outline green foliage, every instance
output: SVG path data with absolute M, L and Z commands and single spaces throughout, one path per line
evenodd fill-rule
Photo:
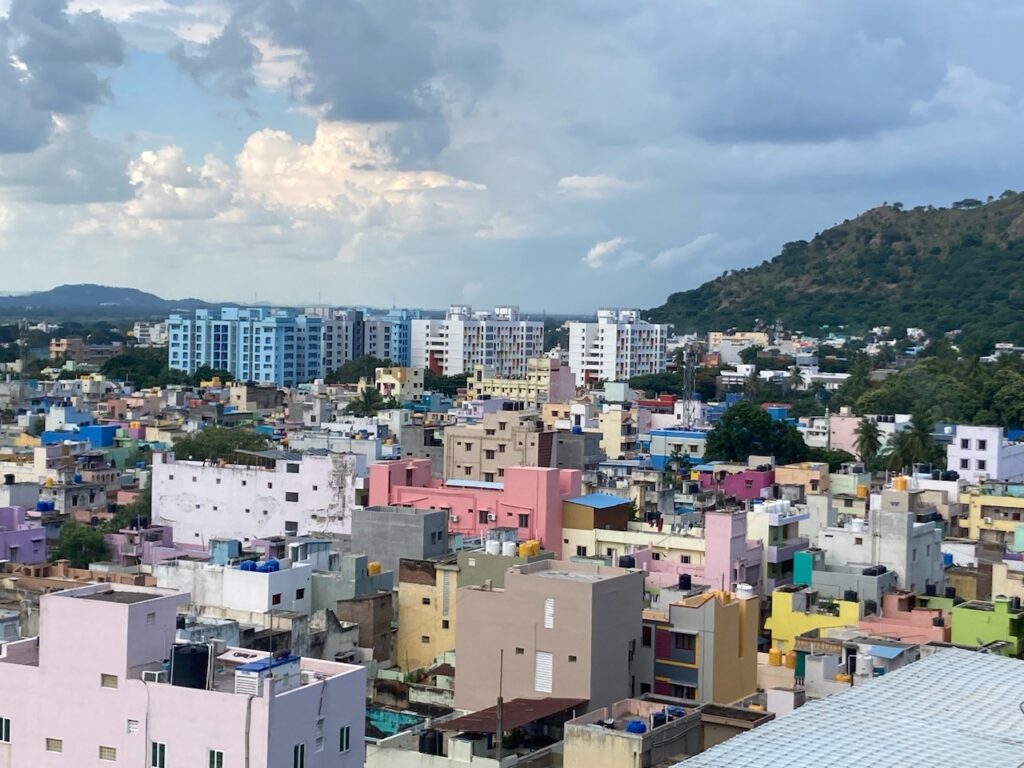
M 51 553 L 51 561 L 62 560 L 69 560 L 72 568 L 86 568 L 90 563 L 107 559 L 108 551 L 103 536 L 103 529 L 87 526 L 69 519 L 61 526 L 59 546 Z
M 325 378 L 326 383 L 331 385 L 346 384 L 356 384 L 361 378 L 365 378 L 370 382 L 374 381 L 376 367 L 390 367 L 394 365 L 390 360 L 377 358 L 370 355 L 365 355 L 346 362 L 341 366 L 328 374 Z
M 862 461 L 869 461 L 877 455 L 881 447 L 882 442 L 880 430 L 877 423 L 873 420 L 865 418 L 860 421 L 855 429 L 855 447 L 859 456 Z
M 827 463 L 831 471 L 836 471 L 844 464 L 854 461 L 855 457 L 846 451 L 842 450 L 832 450 L 820 448 L 810 448 L 803 460 Z
M 753 403 L 741 402 L 728 409 L 716 427 L 708 435 L 705 452 L 705 459 L 737 461 L 746 460 L 749 455 L 774 456 L 779 465 L 804 460 L 810 453 L 799 432 L 792 424 L 772 420 L 770 416 Z
M 377 389 L 367 386 L 359 396 L 350 402 L 344 412 L 356 416 L 367 417 L 376 415 L 379 411 L 387 407 L 387 403 Z
M 671 294 L 665 304 L 646 313 L 653 320 L 672 323 L 678 332 L 750 327 L 756 317 L 769 322 L 781 319 L 787 328 L 812 332 L 824 325 L 845 325 L 852 331 L 863 331 L 875 325 L 889 325 L 894 328 L 923 327 L 933 339 L 954 328 L 963 330 L 957 344 L 966 352 L 985 354 L 996 341 L 1024 342 L 1024 194 L 1010 192 L 989 203 L 967 198 L 948 209 L 920 208 L 901 210 L 885 205 L 819 234 L 810 242 L 787 243 L 777 257 L 757 267 L 737 270 L 692 290 Z
M 104 525 L 105 532 L 116 532 L 137 522 L 141 525 L 148 524 L 152 517 L 152 497 L 151 488 L 148 486 L 141 490 L 133 502 L 119 508 L 112 518 Z
M 548 351 L 556 347 L 560 347 L 564 350 L 568 350 L 569 336 L 568 329 L 564 327 L 564 321 L 555 319 L 544 319 L 544 350 Z
M 258 451 L 271 448 L 271 443 L 264 437 L 246 429 L 238 428 L 208 427 L 191 434 L 174 444 L 173 450 L 176 458 L 181 460 L 214 461 L 222 459 L 230 461 L 235 459 L 237 450 Z
M 433 392 L 439 392 L 449 397 L 454 397 L 459 389 L 466 388 L 468 380 L 468 374 L 459 374 L 451 376 L 446 376 L 438 374 L 428 368 L 424 370 L 424 391 Z
M 681 398 L 686 396 L 683 374 L 676 372 L 661 373 L 632 377 L 628 382 L 630 388 L 644 393 L 646 397 L 653 398 L 661 394 L 673 394 Z M 694 379 L 694 389 L 701 399 L 706 402 L 714 399 L 716 392 L 716 379 L 720 372 L 720 368 L 701 368 L 696 371 Z
M 183 372 L 170 369 L 167 364 L 167 353 L 165 349 L 136 347 L 128 349 L 123 353 L 105 361 L 101 367 L 101 373 L 114 380 L 130 381 L 140 388 L 188 383 L 189 377 Z

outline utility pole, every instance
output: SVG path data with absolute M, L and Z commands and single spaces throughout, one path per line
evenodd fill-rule
M 499 685 L 496 712 L 496 757 L 499 768 L 503 758 L 503 700 L 502 695 L 503 673 L 503 648 L 499 653 Z

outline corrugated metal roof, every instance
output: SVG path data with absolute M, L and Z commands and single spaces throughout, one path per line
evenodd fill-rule
M 870 654 L 877 657 L 887 659 L 894 659 L 901 655 L 905 649 L 900 647 L 887 646 L 881 645 L 875 645 L 871 647 Z
M 630 503 L 626 498 L 600 493 L 592 493 L 584 496 L 567 499 L 568 502 L 597 509 L 605 509 Z
M 960 768 L 1018 768 L 1024 758 L 1024 715 L 1020 706 L 1024 696 L 1024 664 L 1019 660 L 958 649 L 946 649 L 894 672 L 804 706 L 765 725 L 735 737 L 678 765 L 684 768 L 760 768 L 785 765 L 789 768 L 897 768 L 956 765 Z
M 587 701 L 583 699 L 561 698 L 530 699 L 519 698 L 504 702 L 502 727 L 506 732 L 547 717 L 579 707 Z M 445 731 L 460 731 L 482 733 L 497 733 L 497 711 L 495 706 L 438 725 Z

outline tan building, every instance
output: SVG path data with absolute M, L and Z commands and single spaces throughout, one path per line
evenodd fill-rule
M 456 646 L 457 565 L 453 562 L 440 562 L 428 560 L 415 560 L 402 558 L 399 565 L 398 588 L 399 621 L 396 642 L 396 662 L 399 667 L 407 671 L 418 669 L 431 665 L 436 658 Z
M 769 338 L 767 333 L 761 332 L 732 332 L 728 333 L 717 331 L 713 331 L 708 333 L 708 347 L 712 352 L 717 351 L 724 341 L 734 342 L 744 342 L 764 348 L 769 345 Z
M 624 408 L 619 405 L 611 405 L 604 408 L 598 416 L 599 428 L 602 435 L 601 447 L 609 459 L 624 459 L 633 457 L 639 450 L 639 430 L 634 409 Z
M 829 491 L 829 477 L 830 473 L 828 464 L 819 462 L 802 462 L 775 467 L 775 484 L 780 485 L 799 485 L 804 487 L 804 495 L 823 493 Z
M 382 367 L 375 369 L 374 385 L 382 397 L 386 400 L 393 398 L 399 402 L 420 402 L 424 391 L 424 369 L 420 368 L 400 367 Z M 358 390 L 360 394 L 370 385 L 365 379 L 359 379 Z
M 504 589 L 470 587 L 458 590 L 460 620 L 456 627 L 457 678 L 454 703 L 458 709 L 477 710 L 490 706 L 498 697 L 499 661 L 503 654 L 503 695 L 504 699 L 557 697 L 587 700 L 587 708 L 607 705 L 633 694 L 632 659 L 641 637 L 641 620 L 644 603 L 644 573 L 637 571 L 545 559 L 508 570 Z
M 485 414 L 480 424 L 448 426 L 444 434 L 444 477 L 448 479 L 493 482 L 501 482 L 506 468 L 518 466 L 533 467 L 548 467 L 551 463 L 553 433 L 544 430 L 539 417 L 534 413 L 500 411 Z
M 567 364 L 544 355 L 528 360 L 526 378 L 508 378 L 494 376 L 493 370 L 481 365 L 475 365 L 467 383 L 467 397 L 471 400 L 489 396 L 493 398 L 504 398 L 537 406 L 550 402 L 563 402 L 575 396 L 575 384 L 573 375 Z

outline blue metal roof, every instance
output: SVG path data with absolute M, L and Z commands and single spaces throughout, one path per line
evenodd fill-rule
M 875 645 L 871 647 L 870 654 L 877 657 L 891 660 L 896 658 L 904 652 L 904 648 L 889 646 Z
M 628 499 L 607 494 L 597 493 L 593 493 L 586 495 L 565 500 L 571 503 L 587 506 L 597 509 L 605 509 L 629 503 Z

